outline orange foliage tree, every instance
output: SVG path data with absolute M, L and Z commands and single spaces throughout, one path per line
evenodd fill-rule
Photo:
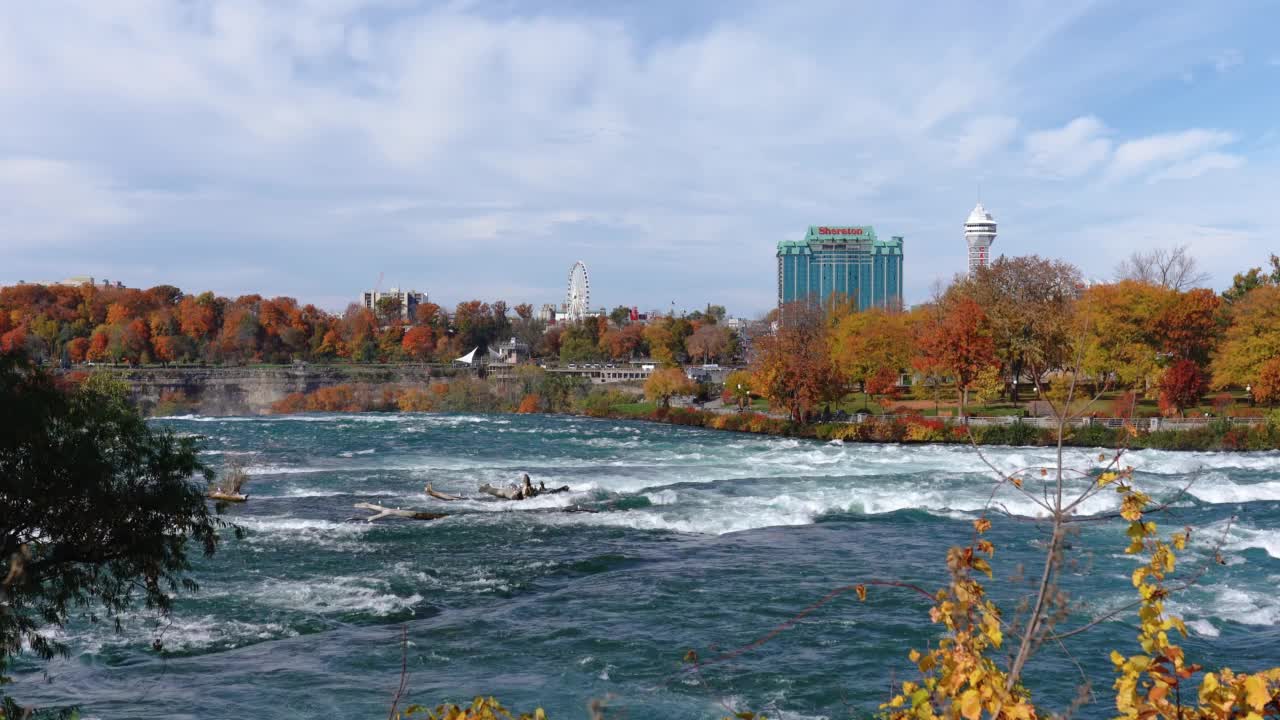
M 801 422 L 822 403 L 837 400 L 843 396 L 845 388 L 843 380 L 831 357 L 829 346 L 830 322 L 822 308 L 802 302 L 783 305 L 778 314 L 778 329 L 772 334 L 758 338 L 756 342 L 756 358 L 752 368 L 752 390 L 779 406 L 786 408 L 794 421 Z
M 967 295 L 942 299 L 924 318 L 917 334 L 917 366 L 921 369 L 935 367 L 953 375 L 958 393 L 960 414 L 964 414 L 969 389 L 980 372 L 996 363 L 993 344 L 982 307 Z

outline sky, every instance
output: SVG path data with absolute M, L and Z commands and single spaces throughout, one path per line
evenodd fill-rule
M 905 235 L 905 295 L 914 304 L 965 267 L 964 219 L 980 199 L 1000 223 L 995 254 L 1038 254 L 1076 262 L 1090 279 L 1109 279 L 1117 262 L 1136 249 L 1187 245 L 1219 289 L 1280 246 L 1280 47 L 1274 41 L 1280 7 L 1270 2 L 760 2 L 720 0 L 420 2 L 405 0 L 0 0 L 0 283 L 90 275 L 140 287 L 171 283 L 189 291 L 290 296 L 338 310 L 376 284 L 418 289 L 445 306 L 472 299 L 561 303 L 573 261 L 589 266 L 593 306 L 694 309 L 713 302 L 752 317 L 776 302 L 776 242 L 801 237 L 809 225 L 873 225 L 880 236 Z

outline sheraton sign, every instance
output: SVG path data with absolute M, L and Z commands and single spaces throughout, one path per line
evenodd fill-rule
M 822 235 L 863 235 L 863 228 L 857 227 L 824 227 L 817 227 L 818 233 Z

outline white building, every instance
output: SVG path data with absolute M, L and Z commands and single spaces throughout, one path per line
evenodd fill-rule
M 414 318 L 414 313 L 418 305 L 427 301 L 426 293 L 408 290 L 403 290 L 393 287 L 386 291 L 373 290 L 362 292 L 362 303 L 365 308 L 375 312 L 379 301 L 385 298 L 394 298 L 399 300 L 401 318 L 407 320 Z
M 979 268 L 987 266 L 990 260 L 990 249 L 995 240 L 997 233 L 997 225 L 992 216 L 980 201 L 971 212 L 965 223 L 965 237 L 968 248 L 968 273 L 972 276 Z

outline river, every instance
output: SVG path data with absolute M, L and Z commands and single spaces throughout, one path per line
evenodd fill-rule
M 838 586 L 871 578 L 898 578 L 936 588 L 942 582 L 946 547 L 969 539 L 972 520 L 991 494 L 992 476 L 974 450 L 956 446 L 838 445 L 650 424 L 566 417 L 371 414 L 237 418 L 171 417 L 155 424 L 205 438 L 205 460 L 217 467 L 239 457 L 251 475 L 250 501 L 226 515 L 246 531 L 240 541 L 228 536 L 216 557 L 195 562 L 200 591 L 183 597 L 167 620 L 141 610 L 126 616 L 124 630 L 78 621 L 61 633 L 72 657 L 41 665 L 22 659 L 11 692 L 21 700 L 52 704 L 79 702 L 89 718 L 384 717 L 400 677 L 402 627 L 407 629 L 408 700 L 426 704 L 490 693 L 523 710 L 540 703 L 555 718 L 583 718 L 588 700 L 604 698 L 617 716 L 673 719 L 724 717 L 730 708 L 763 711 L 772 719 L 867 716 L 886 698 L 891 679 L 912 677 L 907 651 L 937 637 L 920 597 L 873 587 L 865 604 L 848 595 L 816 611 L 758 648 L 696 673 L 681 673 L 681 659 L 690 648 L 705 658 L 750 643 Z M 1173 602 L 1192 630 L 1185 644 L 1194 661 L 1249 670 L 1280 663 L 1280 453 L 1180 453 L 1141 451 L 1126 456 L 1141 486 L 1173 504 L 1162 525 L 1197 527 L 1181 567 L 1213 566 L 1201 581 Z M 1087 674 L 1100 700 L 1084 709 L 1084 717 L 1111 716 L 1109 650 L 1135 651 L 1131 617 L 1071 639 L 1068 651 L 1049 647 L 1029 667 L 1028 684 L 1046 708 L 1062 709 Z M 1072 542 L 1072 563 L 1064 581 L 1086 615 L 1130 600 L 1133 559 L 1124 555 L 1123 526 L 1089 522 Z M 995 597 L 1013 608 L 1019 565 L 1037 563 L 1043 528 L 1033 520 L 995 517 Z M 441 504 L 421 494 L 426 481 L 442 492 L 475 495 L 479 483 L 512 483 L 521 474 L 573 491 L 517 503 L 477 500 Z M 439 521 L 354 521 L 360 501 L 453 512 Z M 1050 461 L 1051 449 L 985 448 L 991 462 L 1009 470 Z M 996 497 L 1017 515 L 1035 515 L 1033 503 L 1004 493 Z M 1098 451 L 1068 451 L 1071 466 L 1096 467 Z M 1085 509 L 1098 513 L 1115 505 L 1107 492 Z M 1218 545 L 1226 564 L 1210 563 Z

